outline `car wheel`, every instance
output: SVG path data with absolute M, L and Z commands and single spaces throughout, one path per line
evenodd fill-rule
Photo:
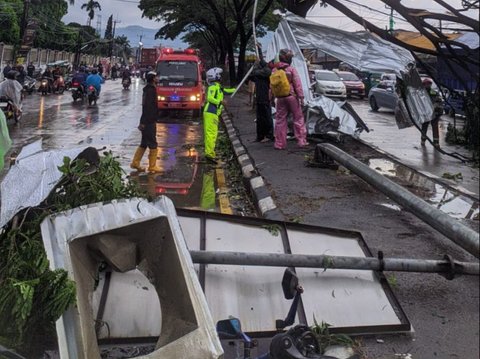
M 375 99 L 374 96 L 371 96 L 369 101 L 371 109 L 375 112 L 378 111 L 379 108 Z

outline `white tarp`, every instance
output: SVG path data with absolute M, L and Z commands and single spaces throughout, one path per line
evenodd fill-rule
M 0 228 L 4 226 L 16 213 L 25 208 L 37 206 L 41 202 L 46 199 L 49 194 L 61 178 L 62 174 L 57 168 L 63 164 L 64 157 L 76 158 L 86 147 L 61 150 L 42 151 L 42 141 L 39 140 L 24 147 L 18 156 L 15 164 L 9 170 L 1 184 Z

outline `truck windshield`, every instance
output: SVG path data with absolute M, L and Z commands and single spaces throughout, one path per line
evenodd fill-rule
M 191 61 L 180 61 L 171 60 L 167 61 L 159 61 L 157 65 L 156 71 L 159 77 L 159 81 L 174 81 L 178 82 L 191 81 L 198 81 L 198 77 L 197 62 Z

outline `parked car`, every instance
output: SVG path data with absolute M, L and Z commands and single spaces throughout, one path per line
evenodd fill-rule
M 340 78 L 335 72 L 327 70 L 315 70 L 315 78 L 314 91 L 315 93 L 324 95 L 324 96 L 337 98 L 346 99 L 347 94 L 345 85 Z
M 351 72 L 343 71 L 336 71 L 337 74 L 343 82 L 346 88 L 347 93 L 347 97 L 357 96 L 362 100 L 365 96 L 365 86 L 361 80 L 359 79 L 357 75 Z
M 377 111 L 380 107 L 389 109 L 394 110 L 398 100 L 398 96 L 395 91 L 394 84 L 392 84 L 390 80 L 380 82 L 377 86 L 376 86 L 371 89 L 368 96 L 370 106 L 373 111 Z

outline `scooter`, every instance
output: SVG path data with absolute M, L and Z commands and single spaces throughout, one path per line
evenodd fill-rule
M 17 124 L 19 122 L 21 115 L 17 114 L 14 104 L 12 100 L 6 97 L 0 97 L 0 108 L 4 113 L 7 121 L 12 120 Z
M 54 82 L 53 85 L 53 91 L 51 92 L 58 92 L 59 94 L 63 94 L 65 90 L 65 82 L 63 76 L 58 76 Z
M 40 85 L 37 91 L 38 92 L 42 94 L 40 95 L 47 95 L 48 91 L 49 93 L 50 84 L 50 80 L 52 80 L 51 78 L 43 77 L 40 82 Z
M 338 359 L 330 356 L 325 356 L 320 353 L 320 348 L 315 335 L 309 327 L 305 325 L 297 325 L 286 332 L 277 334 L 272 339 L 269 352 L 260 356 L 256 359 Z M 276 327 L 279 332 L 294 323 L 297 310 L 303 289 L 298 282 L 298 278 L 295 273 L 291 268 L 286 268 L 282 281 L 282 288 L 286 299 L 293 299 L 288 315 L 284 320 L 276 320 Z M 256 342 L 243 332 L 241 328 L 241 324 L 239 318 L 231 318 L 217 322 L 217 332 L 220 339 L 238 339 L 242 340 L 244 350 L 243 359 L 252 359 L 251 354 L 251 350 L 256 346 Z
M 73 82 L 73 76 L 71 74 L 67 74 L 64 80 L 64 86 L 66 91 L 70 90 L 72 86 Z
M 77 81 L 73 81 L 71 87 L 72 97 L 74 102 L 78 99 L 84 100 L 86 93 L 85 95 L 85 90 L 83 84 L 82 84 Z
M 96 104 L 98 97 L 97 92 L 94 86 L 93 85 L 89 85 L 87 89 L 87 97 L 89 105 L 91 106 Z
M 35 89 L 36 85 L 36 81 L 34 78 L 27 76 L 26 75 L 23 84 L 23 92 L 26 93 L 31 94 Z

